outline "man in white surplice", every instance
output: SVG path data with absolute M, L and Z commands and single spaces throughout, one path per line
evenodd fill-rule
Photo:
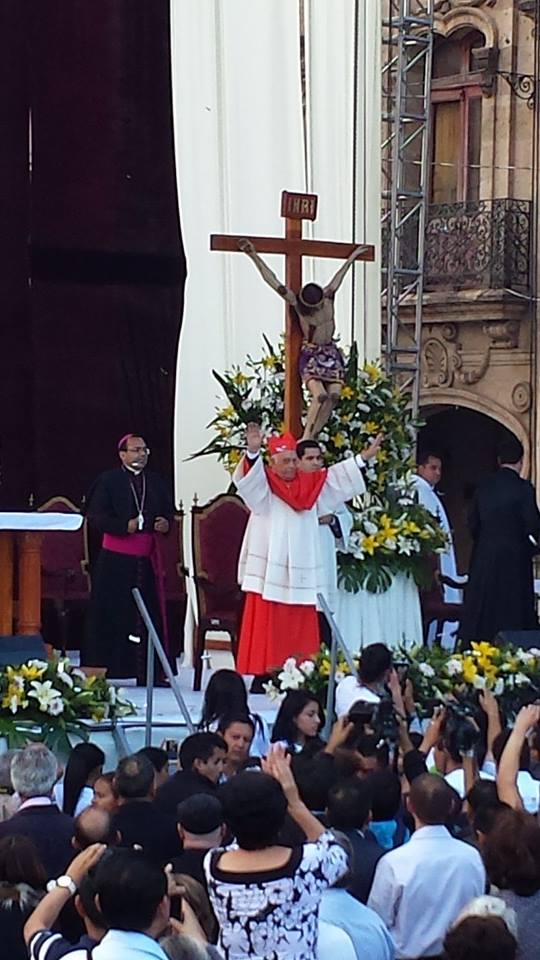
M 324 579 L 321 591 L 327 602 L 331 611 L 335 613 L 337 600 L 337 549 L 346 547 L 353 523 L 353 516 L 350 510 L 344 505 L 334 509 L 326 508 L 324 488 L 317 502 L 319 529 L 319 538 Z M 299 470 L 306 472 L 314 472 L 323 468 L 323 456 L 321 448 L 316 440 L 309 439 L 300 441 L 297 445 L 298 465 Z
M 247 451 L 233 477 L 238 492 L 251 510 L 239 560 L 239 580 L 246 595 L 239 642 L 237 669 L 242 673 L 260 676 L 281 665 L 291 655 L 307 657 L 316 652 L 320 643 L 317 613 L 317 593 L 324 589 L 324 575 L 320 547 L 318 503 L 321 497 L 325 513 L 336 511 L 347 501 L 366 492 L 362 471 L 365 460 L 375 455 L 382 441 L 380 436 L 363 453 L 323 470 L 308 473 L 299 471 L 295 437 L 290 434 L 269 439 L 270 466 L 266 469 L 259 454 L 263 436 L 257 424 L 249 424 L 247 432 Z
M 465 585 L 467 578 L 458 575 L 452 536 L 452 531 L 446 511 L 435 488 L 441 478 L 442 472 L 442 460 L 438 454 L 427 450 L 419 455 L 417 463 L 417 473 L 414 478 L 418 501 L 423 506 L 438 520 L 448 539 L 448 544 L 445 552 L 439 555 L 440 574 Z M 459 626 L 458 622 L 445 621 L 441 638 L 441 645 L 446 649 L 453 649 L 455 645 L 455 633 Z M 463 603 L 462 590 L 444 584 L 443 589 L 444 602 L 449 603 Z M 431 645 L 435 639 L 436 623 L 431 623 L 427 641 Z

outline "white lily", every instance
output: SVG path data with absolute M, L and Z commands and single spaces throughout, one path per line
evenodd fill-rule
M 47 712 L 52 716 L 57 716 L 63 712 L 64 708 L 64 704 L 61 698 L 54 698 L 49 704 Z
M 56 699 L 61 699 L 62 695 L 60 691 L 54 688 L 51 679 L 43 682 L 33 680 L 30 685 L 33 689 L 29 691 L 28 696 L 36 699 L 40 710 L 44 712 L 48 712 L 51 702 Z

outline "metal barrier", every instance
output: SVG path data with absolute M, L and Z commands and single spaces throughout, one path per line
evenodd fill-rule
M 147 697 L 146 701 L 145 746 L 150 746 L 153 721 L 154 665 L 154 650 L 158 657 L 165 675 L 169 682 L 179 708 L 185 720 L 190 734 L 195 733 L 195 727 L 184 699 L 177 679 L 174 675 L 160 639 L 146 606 L 139 588 L 132 588 L 133 597 L 148 632 L 146 680 Z
M 319 606 L 327 622 L 331 632 L 330 655 L 330 667 L 328 687 L 326 701 L 326 720 L 323 735 L 324 739 L 328 740 L 332 727 L 332 721 L 335 703 L 335 690 L 336 684 L 335 677 L 337 666 L 338 648 L 341 650 L 352 675 L 358 680 L 358 671 L 353 656 L 349 650 L 334 619 L 333 615 L 324 596 L 320 592 L 317 596 Z

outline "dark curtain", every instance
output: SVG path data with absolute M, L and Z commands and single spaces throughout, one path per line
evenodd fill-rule
M 2 136 L 0 198 L 2 274 L 2 309 L 0 315 L 0 436 L 3 478 L 0 500 L 3 509 L 25 507 L 32 493 L 36 505 L 55 494 L 64 494 L 78 502 L 97 473 L 116 463 L 116 439 L 130 430 L 143 434 L 152 449 L 151 466 L 172 480 L 173 415 L 176 356 L 181 319 L 185 266 L 178 220 L 172 124 L 168 0 L 2 0 L 0 31 L 0 119 Z M 28 132 L 30 127 L 32 170 L 28 170 Z

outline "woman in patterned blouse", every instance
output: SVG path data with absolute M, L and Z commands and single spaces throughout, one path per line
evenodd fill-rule
M 263 765 L 264 772 L 246 771 L 239 774 L 224 786 L 221 794 L 226 820 L 237 842 L 231 846 L 211 851 L 204 860 L 210 898 L 220 926 L 219 947 L 227 960 L 315 960 L 316 956 L 319 905 L 322 892 L 344 874 L 347 868 L 347 855 L 332 833 L 326 830 L 301 801 L 290 767 L 290 759 L 281 745 L 274 745 Z M 292 850 L 276 842 L 288 811 L 308 839 L 301 847 Z

